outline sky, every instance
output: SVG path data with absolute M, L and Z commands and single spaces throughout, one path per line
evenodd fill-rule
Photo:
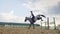
M 30 17 L 31 16 L 30 11 L 33 11 L 34 15 L 42 14 L 46 16 L 47 17 L 49 17 L 51 23 L 53 21 L 53 17 L 55 17 L 56 21 L 56 24 L 60 24 L 59 21 L 60 23 L 60 0 L 0 0 L 0 22 L 10 22 L 23 23 L 27 23 L 29 21 L 25 22 L 24 21 L 25 17 Z M 39 25 L 40 23 L 40 21 L 37 21 L 36 24 L 38 22 Z

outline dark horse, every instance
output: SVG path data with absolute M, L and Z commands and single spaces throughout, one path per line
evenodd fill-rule
M 25 17 L 25 23 L 27 20 L 31 23 L 30 24 L 28 29 L 30 29 L 31 25 L 33 25 L 33 30 L 35 28 L 34 23 L 38 20 L 44 21 L 42 20 L 43 19 L 41 18 L 46 16 L 43 15 L 39 15 L 35 16 L 35 20 L 34 18 L 35 21 L 33 21 L 31 17 Z M 42 17 L 41 17 L 41 16 L 42 16 Z

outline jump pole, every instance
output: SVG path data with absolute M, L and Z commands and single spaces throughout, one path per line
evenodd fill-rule
M 47 20 L 48 28 L 49 30 L 49 17 L 47 17 Z
M 56 29 L 55 17 L 53 17 L 54 25 L 54 29 Z

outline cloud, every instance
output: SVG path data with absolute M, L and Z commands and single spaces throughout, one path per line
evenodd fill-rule
M 26 5 L 30 10 L 39 10 L 44 8 L 47 7 L 56 5 L 59 0 L 39 0 L 34 2 L 32 1 L 28 1 L 22 5 Z
M 14 15 L 14 11 L 9 12 L 11 13 L 0 13 L 0 21 L 3 22 L 20 22 L 18 23 L 23 22 L 24 22 L 24 17 L 22 16 L 18 16 Z
M 10 13 L 10 14 L 14 14 L 14 13 L 13 9 Z
M 49 13 L 55 15 L 53 14 L 58 15 L 60 15 L 60 2 L 58 2 L 58 5 L 51 7 L 53 8 L 48 9 Z
M 25 17 L 21 16 L 17 18 L 17 22 L 25 23 L 24 22 Z
M 0 20 L 2 19 L 3 22 L 3 20 L 8 22 L 9 21 L 17 20 L 16 19 L 17 16 L 9 14 L 10 13 L 0 13 L 0 17 L 1 15 Z
M 37 13 L 42 14 L 46 14 L 46 15 L 50 13 L 50 11 L 47 10 L 49 9 L 50 10 L 52 7 L 58 5 L 58 3 L 60 0 L 40 0 L 30 1 L 30 0 L 26 2 L 22 4 L 22 5 L 26 7 L 31 11 L 31 10 Z

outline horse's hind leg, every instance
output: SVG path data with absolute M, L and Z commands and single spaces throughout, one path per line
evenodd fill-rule
M 28 28 L 29 30 L 31 26 L 31 23 Z
M 44 21 L 42 19 L 41 17 L 41 21 Z

